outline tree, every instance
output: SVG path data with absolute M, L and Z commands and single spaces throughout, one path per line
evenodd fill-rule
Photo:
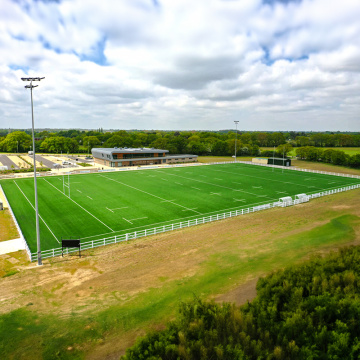
M 19 152 L 23 152 L 30 148 L 31 142 L 31 136 L 26 134 L 24 131 L 15 131 L 7 135 L 2 145 L 5 151 L 10 152 L 16 152 L 19 148 Z
M 284 156 L 287 156 L 289 152 L 291 152 L 293 148 L 291 144 L 287 143 L 285 144 L 279 145 L 276 149 L 277 153 L 282 154 L 280 155 L 284 154 Z

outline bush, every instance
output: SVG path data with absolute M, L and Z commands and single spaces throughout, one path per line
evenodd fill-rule
M 293 266 L 277 272 L 259 280 L 257 286 L 257 296 L 254 301 L 239 308 L 231 304 L 218 305 L 213 302 L 204 302 L 196 298 L 190 302 L 180 304 L 178 320 L 168 324 L 166 330 L 151 333 L 138 340 L 136 344 L 126 352 L 122 360 L 149 359 L 232 359 L 358 359 L 360 355 L 360 268 L 360 247 L 352 247 L 343 249 L 324 258 L 316 257 L 300 266 Z

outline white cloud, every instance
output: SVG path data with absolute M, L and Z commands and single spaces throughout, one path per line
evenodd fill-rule
M 311 130 L 358 130 L 360 107 L 358 99 L 360 78 L 360 3 L 356 0 L 310 0 L 282 2 L 278 1 L 206 0 L 163 0 L 156 3 L 150 0 L 57 1 L 3 0 L 0 15 L 0 78 L 2 86 L 0 93 L 0 127 L 29 127 L 29 96 L 19 78 L 25 74 L 46 77 L 34 91 L 36 127 L 50 127 L 170 129 L 218 129 L 232 127 L 232 120 L 241 119 L 241 128 L 252 130 L 306 129 Z

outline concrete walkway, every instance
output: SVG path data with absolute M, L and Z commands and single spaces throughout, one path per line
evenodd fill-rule
M 1 255 L 13 252 L 20 250 L 25 250 L 25 247 L 24 242 L 21 238 L 17 238 L 19 239 L 16 239 L 5 241 L 0 242 L 0 255 Z

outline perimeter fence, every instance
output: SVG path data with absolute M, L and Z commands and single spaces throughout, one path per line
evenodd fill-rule
M 186 228 L 197 225 L 203 224 L 246 214 L 277 207 L 285 207 L 299 204 L 307 202 L 311 199 L 359 188 L 360 188 L 360 184 L 356 184 L 331 190 L 310 194 L 302 198 L 284 202 L 279 201 L 231 211 L 180 222 L 128 233 L 85 242 L 81 242 L 81 250 L 92 249 L 98 247 L 127 241 L 153 235 L 159 234 L 170 231 Z M 62 255 L 62 248 L 56 248 L 48 250 L 42 251 L 42 258 L 56 257 Z M 67 254 L 78 251 L 78 249 L 69 249 L 64 249 L 64 254 Z M 31 261 L 35 261 L 37 258 L 37 253 L 31 253 Z
M 300 204 L 311 199 L 333 194 L 358 188 L 360 188 L 360 183 L 330 190 L 309 194 L 304 198 L 283 202 L 279 201 L 231 211 L 180 222 L 176 223 L 128 233 L 89 241 L 81 243 L 81 250 L 85 250 L 107 245 L 123 242 L 143 237 L 157 234 L 207 223 L 232 217 L 251 213 L 276 207 L 283 207 Z M 236 163 L 231 161 L 229 162 L 197 163 L 164 165 L 158 166 L 148 166 L 124 168 L 104 169 L 74 170 L 64 174 L 69 175 L 123 171 L 134 170 L 148 170 L 162 168 L 169 168 L 189 166 L 204 166 Z M 254 163 L 250 161 L 235 161 L 237 163 L 288 170 L 329 175 L 359 179 L 359 175 L 348 174 L 307 169 L 266 164 Z M 31 253 L 9 204 L 9 208 L 24 242 L 26 251 L 31 261 L 37 260 L 37 253 Z M 45 250 L 41 252 L 43 258 L 62 256 L 62 248 L 54 248 L 49 250 Z M 37 176 L 55 176 L 64 175 L 61 173 L 48 172 L 44 173 L 38 173 Z M 1 176 L 0 179 L 16 178 L 15 174 Z M 77 251 L 79 249 L 70 249 L 66 248 L 63 253 L 66 254 Z M 26 174 L 22 177 L 30 177 L 34 174 Z

